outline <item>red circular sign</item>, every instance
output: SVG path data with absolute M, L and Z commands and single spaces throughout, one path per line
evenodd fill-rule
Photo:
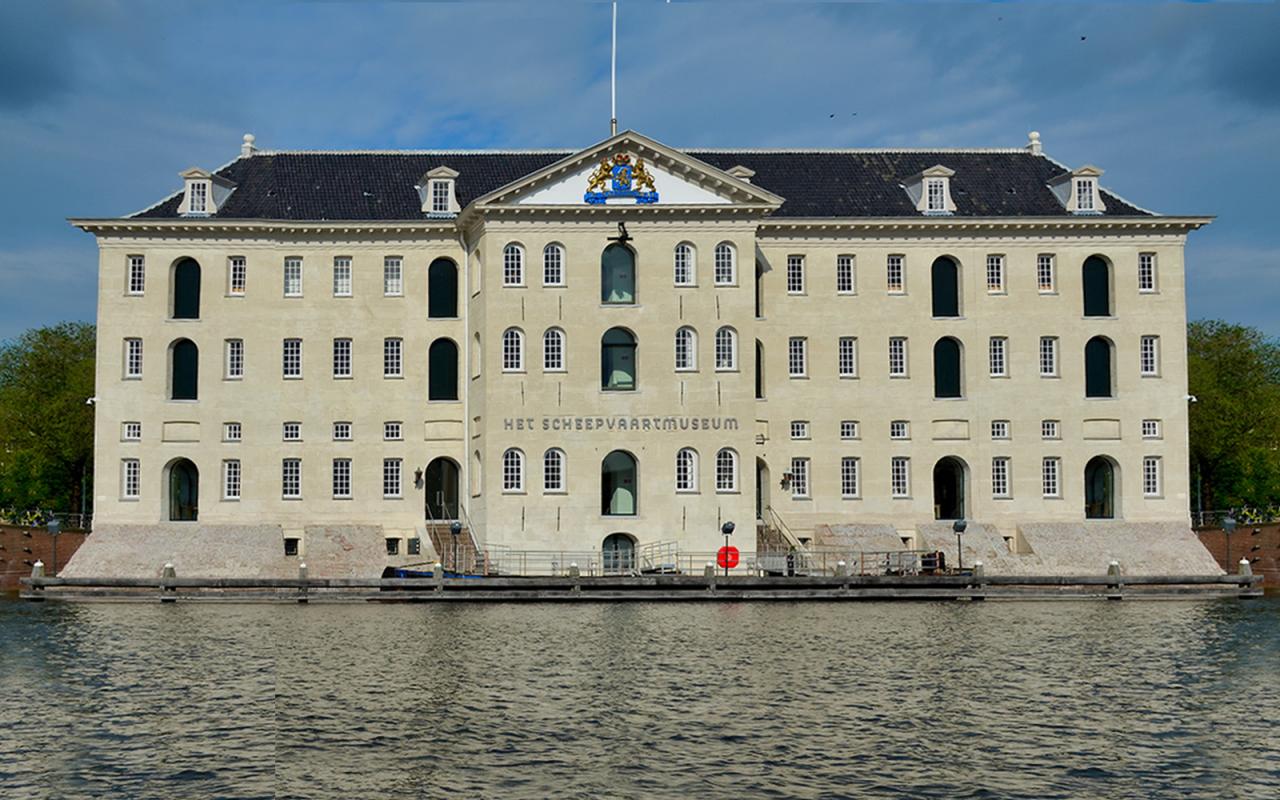
M 730 569 L 736 567 L 739 563 L 739 549 L 733 546 L 724 546 L 719 549 L 717 557 L 718 565 L 722 568 Z

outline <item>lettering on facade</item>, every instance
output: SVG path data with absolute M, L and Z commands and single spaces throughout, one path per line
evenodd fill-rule
M 503 431 L 530 431 L 539 430 L 552 432 L 571 431 L 587 431 L 622 432 L 627 431 L 650 432 L 727 431 L 739 431 L 739 420 L 734 417 L 646 416 L 544 416 L 532 417 L 503 418 Z

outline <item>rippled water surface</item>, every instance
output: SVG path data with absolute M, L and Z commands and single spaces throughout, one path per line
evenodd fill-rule
M 1253 601 L 873 604 L 647 604 L 392 606 L 138 605 L 40 605 L 0 600 L 0 795 L 5 798 L 420 797 L 1023 797 L 1027 798 L 1280 797 L 1280 598 Z

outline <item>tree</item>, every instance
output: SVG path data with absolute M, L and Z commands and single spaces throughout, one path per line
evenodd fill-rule
M 1193 491 L 1200 491 L 1202 508 L 1215 510 L 1245 506 L 1265 506 L 1280 503 L 1280 344 L 1254 328 L 1213 320 L 1192 322 L 1188 327 L 1189 392 L 1198 400 L 1190 407 L 1190 451 Z
M 82 509 L 93 465 L 93 407 L 86 402 L 94 393 L 95 327 L 86 323 L 63 323 L 53 326 L 29 330 L 16 339 L 0 344 L 0 506 L 77 512 Z

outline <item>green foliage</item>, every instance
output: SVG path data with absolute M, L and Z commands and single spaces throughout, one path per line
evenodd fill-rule
M 1280 503 L 1280 344 L 1253 328 L 1211 320 L 1192 322 L 1188 328 L 1189 391 L 1198 401 L 1190 407 L 1190 449 L 1193 491 L 1199 481 L 1204 509 L 1222 509 L 1245 506 L 1266 506 Z
M 93 407 L 85 403 L 94 393 L 95 327 L 86 323 L 62 323 L 54 326 L 29 330 L 16 339 L 0 344 L 0 506 L 76 512 L 81 509 L 82 491 L 93 464 Z

